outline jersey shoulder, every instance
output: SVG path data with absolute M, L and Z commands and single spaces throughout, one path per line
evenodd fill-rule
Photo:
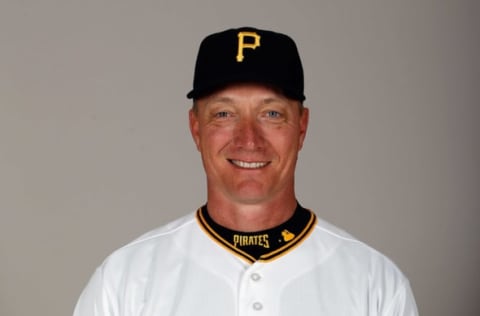
M 191 237 L 197 225 L 194 213 L 190 213 L 159 227 L 145 233 L 139 237 L 112 252 L 103 262 L 102 267 L 107 268 L 110 266 L 125 266 L 140 263 L 144 264 L 151 261 L 153 257 L 159 254 L 168 252 L 179 248 L 178 244 L 180 240 L 184 240 L 186 235 Z
M 353 243 L 360 243 L 362 242 L 349 233 L 342 229 L 321 218 L 317 216 L 316 221 L 315 230 L 323 235 L 326 235 L 333 240 L 335 240 Z
M 158 240 L 164 238 L 168 238 L 176 233 L 189 228 L 193 223 L 194 225 L 196 221 L 194 212 L 191 212 L 166 224 L 152 230 L 148 231 L 124 246 L 125 247 L 132 247 L 143 243 L 147 243 L 153 240 Z
M 353 260 L 349 262 L 354 262 L 361 265 L 363 264 L 375 270 L 379 268 L 390 270 L 392 273 L 402 275 L 401 271 L 395 263 L 387 256 L 375 248 L 360 240 L 344 230 L 322 219 L 317 217 L 317 221 L 313 238 L 317 244 L 325 251 L 331 254 L 337 254 L 344 258 L 350 257 Z

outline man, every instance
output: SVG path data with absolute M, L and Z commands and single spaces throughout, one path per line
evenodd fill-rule
M 145 235 L 113 253 L 96 271 L 77 303 L 74 316 L 233 315 L 328 315 L 333 316 L 350 315 L 418 315 L 408 281 L 391 261 L 371 248 L 331 225 L 317 218 L 313 212 L 302 207 L 297 201 L 294 189 L 294 173 L 298 154 L 303 145 L 308 125 L 308 109 L 303 107 L 304 96 L 303 71 L 295 43 L 287 35 L 251 28 L 239 28 L 213 34 L 204 39 L 199 50 L 195 71 L 193 89 L 187 96 L 195 101 L 189 113 L 190 131 L 202 158 L 207 180 L 207 203 L 195 212 Z

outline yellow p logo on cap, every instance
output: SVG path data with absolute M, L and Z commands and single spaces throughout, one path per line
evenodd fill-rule
M 242 62 L 244 58 L 243 51 L 245 48 L 254 49 L 260 46 L 260 38 L 261 38 L 257 33 L 253 32 L 239 32 L 238 35 L 238 52 L 236 58 L 237 62 Z M 245 43 L 244 41 L 245 37 L 249 37 L 254 38 L 254 42 L 252 43 Z

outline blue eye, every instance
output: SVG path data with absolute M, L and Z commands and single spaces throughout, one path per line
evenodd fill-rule
M 225 111 L 223 111 L 215 113 L 215 117 L 220 118 L 225 118 L 229 116 L 229 113 Z
M 281 117 L 281 114 L 279 112 L 275 111 L 271 110 L 273 111 L 270 111 L 266 112 L 266 116 L 270 118 L 277 118 Z

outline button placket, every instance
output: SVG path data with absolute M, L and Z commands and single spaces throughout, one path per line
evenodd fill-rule
M 242 316 L 246 315 L 251 316 L 262 315 L 268 312 L 269 309 L 267 305 L 268 297 L 266 297 L 268 290 L 265 288 L 264 275 L 259 271 L 261 267 L 255 266 L 257 264 L 253 264 L 245 273 L 242 278 L 240 292 L 240 306 L 239 315 Z
M 254 301 L 252 304 L 252 307 L 254 311 L 258 312 L 262 310 L 264 306 L 263 307 L 263 303 L 258 299 L 262 299 L 258 296 L 258 290 L 260 290 L 260 282 L 262 278 L 262 276 L 257 272 L 252 272 L 250 275 L 251 285 L 252 283 L 253 288 L 257 290 L 257 295 L 254 295 L 257 297 L 252 297 Z

